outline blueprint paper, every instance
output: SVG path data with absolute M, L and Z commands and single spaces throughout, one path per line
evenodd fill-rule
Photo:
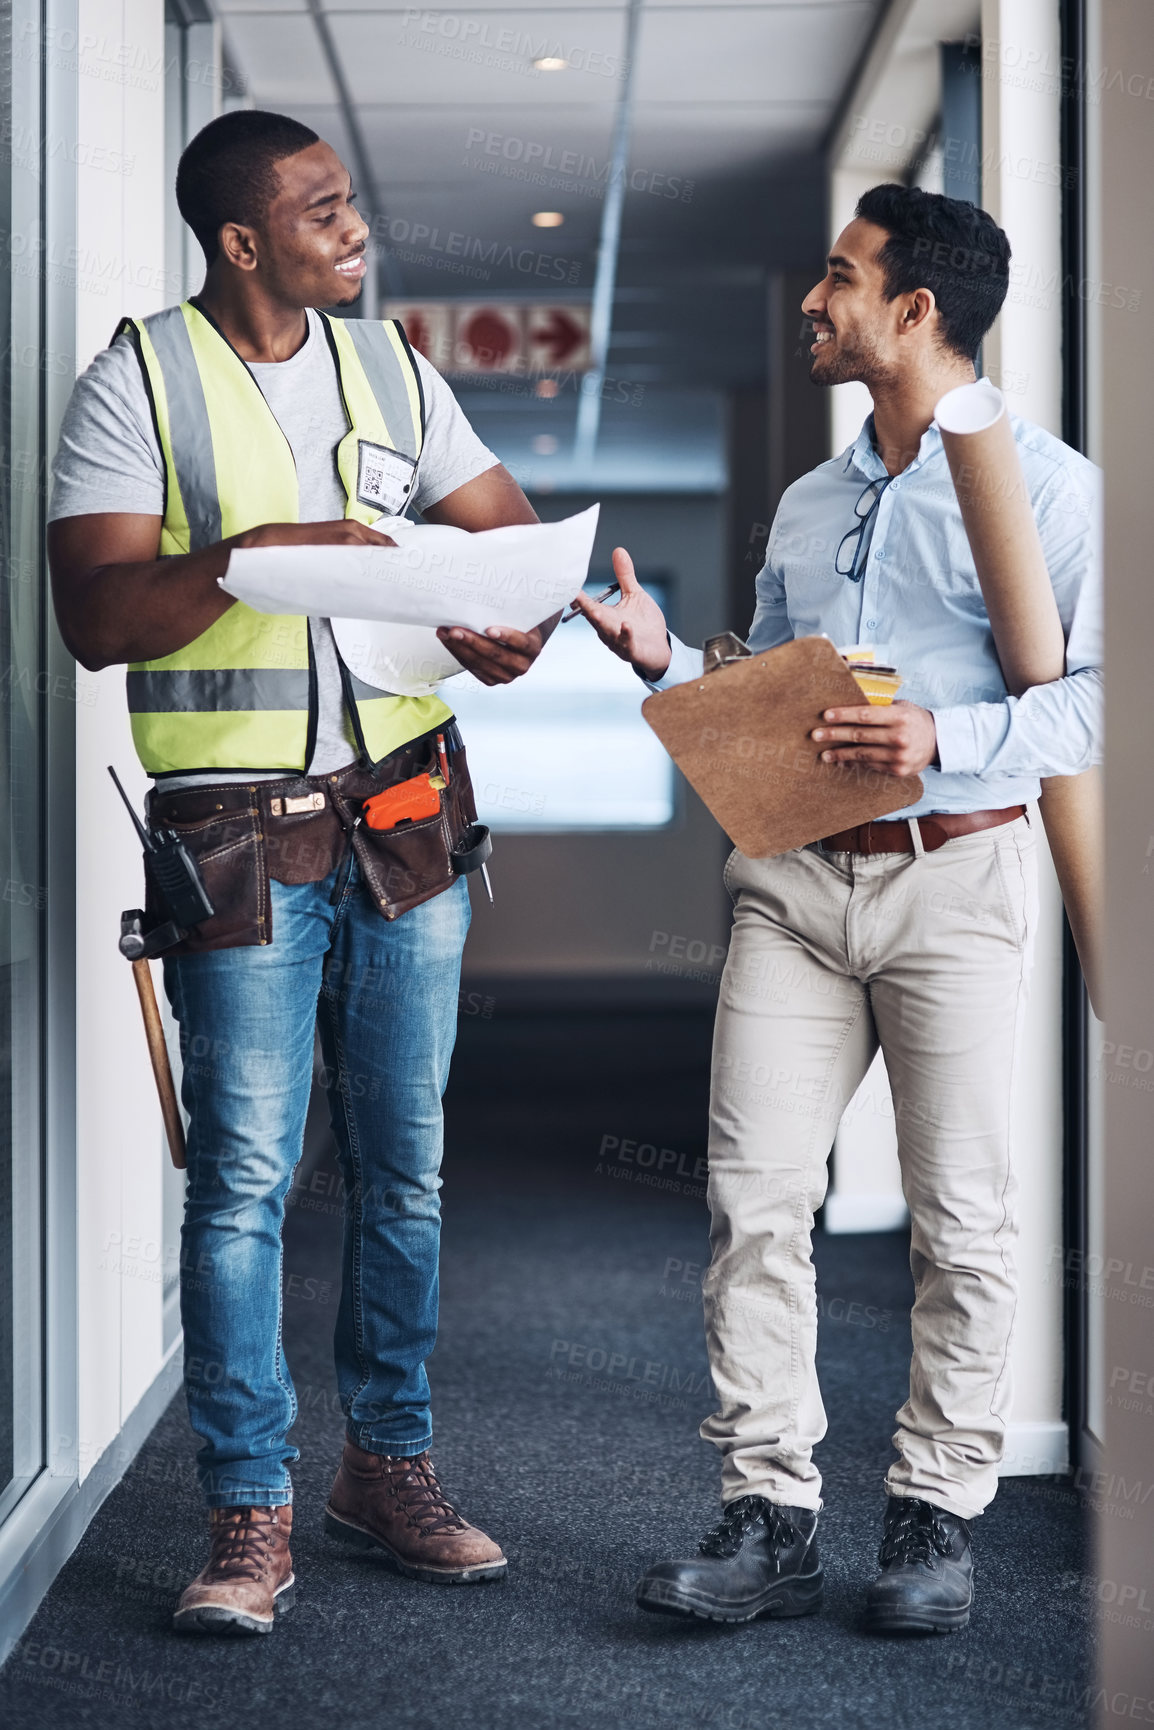
M 597 505 L 557 523 L 521 525 L 471 533 L 456 528 L 382 517 L 375 526 L 395 540 L 397 546 L 292 546 L 233 551 L 221 588 L 258 611 L 274 614 L 305 613 L 330 618 L 339 649 L 354 676 L 374 689 L 407 695 L 423 695 L 462 668 L 434 634 L 437 626 L 465 625 L 480 632 L 495 624 L 527 631 L 567 605 L 585 584 L 599 512 Z

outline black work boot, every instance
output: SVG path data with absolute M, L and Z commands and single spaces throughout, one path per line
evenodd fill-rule
M 886 1511 L 883 1538 L 879 1553 L 880 1574 L 868 1591 L 864 1625 L 868 1632 L 888 1633 L 952 1632 L 968 1625 L 973 1596 L 971 1534 L 967 1522 L 926 1501 L 914 1498 L 890 1497 Z
M 788 1617 L 812 1613 L 821 1607 L 823 1575 L 815 1540 L 817 1515 L 813 1510 L 777 1505 L 758 1495 L 746 1495 L 728 1504 L 718 1525 L 700 1542 L 697 1557 L 657 1563 L 639 1581 L 635 1599 L 641 1609 L 659 1614 L 690 1615 L 721 1622 L 745 1622 L 759 1616 Z

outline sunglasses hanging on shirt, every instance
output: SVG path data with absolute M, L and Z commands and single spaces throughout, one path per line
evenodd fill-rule
M 876 511 L 886 488 L 894 477 L 888 476 L 870 481 L 860 494 L 854 509 L 856 525 L 843 536 L 835 555 L 835 571 L 852 582 L 860 582 L 864 574 Z

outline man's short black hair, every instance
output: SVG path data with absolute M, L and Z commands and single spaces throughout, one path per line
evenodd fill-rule
M 878 255 L 884 272 L 886 300 L 926 287 L 934 294 L 939 314 L 943 346 L 971 361 L 1001 308 L 1008 289 L 1011 250 L 1007 237 L 988 214 L 971 202 L 891 183 L 873 187 L 858 200 L 855 215 L 885 230 L 889 237 Z
M 219 253 L 218 237 L 221 226 L 229 221 L 259 228 L 278 189 L 276 163 L 319 142 L 318 134 L 290 117 L 262 110 L 236 110 L 215 118 L 192 139 L 180 158 L 176 180 L 176 198 L 181 215 L 193 231 L 210 266 Z

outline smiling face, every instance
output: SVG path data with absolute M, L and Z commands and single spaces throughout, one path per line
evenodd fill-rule
M 811 381 L 826 386 L 857 380 L 872 388 L 892 381 L 899 360 L 898 333 L 905 310 L 902 297 L 887 302 L 884 295 L 885 276 L 877 256 L 889 237 L 885 230 L 858 217 L 843 230 L 827 259 L 827 275 L 812 289 L 803 304 L 803 314 L 813 321 L 814 340 L 811 346 Z
M 253 231 L 255 259 L 267 289 L 283 302 L 299 307 L 321 307 L 352 304 L 359 298 L 366 269 L 365 246 L 370 229 L 355 209 L 351 178 L 333 149 L 322 140 L 277 163 L 278 191 L 270 202 L 261 231 Z

